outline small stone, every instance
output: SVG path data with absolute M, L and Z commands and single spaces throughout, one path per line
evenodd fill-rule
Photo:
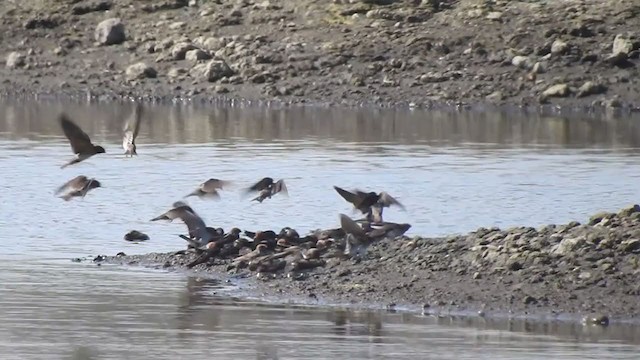
M 206 81 L 210 82 L 214 82 L 226 76 L 230 76 L 234 73 L 232 69 L 222 60 L 210 60 L 209 62 L 202 64 L 195 65 L 190 71 L 191 76 L 197 79 Z
M 495 101 L 500 101 L 504 99 L 504 95 L 502 91 L 497 90 L 490 94 L 486 96 L 487 101 L 488 100 Z
M 538 74 L 545 73 L 546 71 L 546 69 L 542 62 L 537 62 L 533 65 L 532 70 L 532 72 Z
M 186 52 L 185 57 L 186 60 L 189 61 L 194 62 L 211 59 L 211 55 L 208 53 L 200 49 L 193 49 L 195 50 L 190 50 Z
M 187 52 L 193 50 L 197 49 L 196 46 L 191 43 L 187 42 L 179 42 L 172 46 L 171 51 L 170 50 L 172 59 L 177 60 L 184 60 Z
M 222 94 L 229 93 L 229 89 L 224 86 L 220 85 L 216 85 L 214 88 L 214 91 L 219 94 Z
M 579 279 L 584 280 L 590 279 L 592 276 L 593 275 L 589 272 L 581 272 L 578 276 Z
M 536 304 L 538 302 L 536 298 L 532 296 L 528 295 L 526 295 L 523 299 L 523 303 L 526 305 Z
M 531 69 L 533 65 L 531 64 L 531 60 L 526 56 L 522 56 L 518 55 L 513 57 L 511 62 L 514 66 L 525 69 Z
M 627 217 L 635 213 L 636 213 L 640 212 L 640 205 L 635 204 L 623 209 L 619 212 L 619 215 L 623 217 Z
M 185 27 L 186 25 L 186 23 L 184 22 L 175 22 L 169 25 L 169 29 L 174 30 L 180 29 Z
M 129 80 L 149 78 L 153 78 L 157 77 L 157 71 L 152 67 L 143 62 L 138 62 L 140 63 L 133 64 L 128 67 L 125 72 L 126 78 Z
M 603 84 L 597 83 L 591 81 L 587 81 L 579 88 L 577 93 L 577 97 L 583 97 L 605 93 L 607 91 L 607 87 Z
M 499 21 L 502 19 L 503 13 L 499 11 L 492 11 L 494 12 L 490 12 L 486 15 L 486 19 L 494 21 Z
M 565 97 L 569 95 L 570 93 L 570 89 L 568 85 L 566 84 L 557 84 L 548 88 L 543 92 L 543 96 L 552 97 Z
M 473 279 L 481 279 L 481 277 L 482 277 L 480 272 L 475 272 L 473 275 Z
M 625 241 L 621 244 L 626 252 L 638 252 L 639 249 L 640 251 L 640 240 L 636 239 L 631 239 Z
M 171 68 L 167 73 L 167 77 L 175 79 L 187 73 L 187 70 L 183 68 Z
M 569 47 L 569 45 L 565 42 L 561 40 L 557 39 L 552 43 L 551 48 L 551 53 L 553 54 L 560 55 L 564 54 L 568 51 Z
M 6 67 L 10 69 L 14 69 L 20 67 L 24 67 L 26 64 L 26 59 L 24 55 L 18 52 L 12 52 L 7 55 L 6 62 Z
M 119 18 L 111 18 L 103 21 L 99 23 L 95 29 L 94 35 L 97 42 L 101 45 L 110 45 L 121 44 L 126 40 L 126 36 L 125 29 L 124 25 Z
M 613 44 L 612 50 L 612 54 L 616 55 L 617 54 L 623 54 L 628 55 L 631 51 L 635 50 L 632 48 L 634 47 L 632 41 L 628 38 L 621 34 L 617 34 L 615 38 Z

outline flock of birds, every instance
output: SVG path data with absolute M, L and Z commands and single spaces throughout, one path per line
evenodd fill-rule
M 366 192 L 358 190 L 350 191 L 334 186 L 338 194 L 364 215 L 363 219 L 355 220 L 344 214 L 339 214 L 340 227 L 326 230 L 316 230 L 305 236 L 300 236 L 294 228 L 286 227 L 277 233 L 271 230 L 252 232 L 233 228 L 227 233 L 221 228 L 208 227 L 195 210 L 184 201 L 176 201 L 170 210 L 152 219 L 152 221 L 180 219 L 187 226 L 188 234 L 179 236 L 187 242 L 187 249 L 177 253 L 195 252 L 199 256 L 187 266 L 192 267 L 215 258 L 233 259 L 232 265 L 239 268 L 246 267 L 263 272 L 284 269 L 289 262 L 296 269 L 304 269 L 324 265 L 323 257 L 336 256 L 360 260 L 371 243 L 384 238 L 395 238 L 404 234 L 412 225 L 384 222 L 382 216 L 385 207 L 395 206 L 405 209 L 401 203 L 386 192 Z M 95 155 L 107 152 L 102 146 L 93 144 L 89 136 L 63 112 L 59 117 L 59 122 L 75 156 L 61 168 L 79 163 Z M 68 201 L 76 197 L 84 198 L 90 190 L 102 187 L 99 180 L 81 175 L 70 180 L 58 188 L 55 193 L 61 198 Z M 137 156 L 136 138 L 139 134 L 143 109 L 141 103 L 136 103 L 133 116 L 125 122 L 122 146 L 126 157 Z M 289 196 L 287 187 L 283 179 L 275 181 L 270 177 L 266 177 L 244 190 L 245 194 L 258 193 L 252 200 L 260 203 L 279 193 Z M 219 191 L 230 185 L 230 181 L 212 178 L 201 184 L 184 198 L 194 196 L 204 199 L 220 199 Z M 134 230 L 126 234 L 124 238 L 129 241 L 141 241 L 150 239 L 146 234 Z

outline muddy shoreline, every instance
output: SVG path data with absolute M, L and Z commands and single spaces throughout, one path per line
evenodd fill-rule
M 488 316 L 531 316 L 539 318 L 582 320 L 604 315 L 611 321 L 638 321 L 637 301 L 640 291 L 637 278 L 640 273 L 640 206 L 635 205 L 614 213 L 597 213 L 582 224 L 575 221 L 567 224 L 533 227 L 516 227 L 508 229 L 482 228 L 467 234 L 438 238 L 404 237 L 382 240 L 370 246 L 365 258 L 359 262 L 349 259 L 339 259 L 327 254 L 323 258 L 326 264 L 311 269 L 267 271 L 261 272 L 245 268 L 229 267 L 233 260 L 218 259 L 188 269 L 186 265 L 196 258 L 195 254 L 156 253 L 137 255 L 100 256 L 93 261 L 98 263 L 149 267 L 171 271 L 186 271 L 192 275 L 225 279 L 244 284 L 241 290 L 248 296 L 270 298 L 278 301 L 314 304 L 349 304 L 355 306 L 422 311 L 427 314 L 452 313 Z
M 640 89 L 632 83 L 638 74 L 640 43 L 637 32 L 640 8 L 631 1 L 610 2 L 588 1 L 545 2 L 487 1 L 315 1 L 203 1 L 171 0 L 159 1 L 92 0 L 42 1 L 29 0 L 4 6 L 0 19 L 4 36 L 0 41 L 3 57 L 1 94 L 7 97 L 41 96 L 49 94 L 106 101 L 133 97 L 156 101 L 227 102 L 271 104 L 306 104 L 429 108 L 444 105 L 457 107 L 481 104 L 532 109 L 542 107 L 594 110 L 599 109 L 639 110 Z

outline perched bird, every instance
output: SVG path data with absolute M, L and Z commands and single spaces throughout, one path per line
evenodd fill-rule
M 374 192 L 365 192 L 358 190 L 351 192 L 334 185 L 334 189 L 347 201 L 353 204 L 354 208 L 365 214 L 367 221 L 379 223 L 383 221 L 382 216 L 383 208 L 395 205 L 404 210 L 404 206 L 398 201 L 386 192 L 381 192 L 377 194 Z
M 59 116 L 59 120 L 65 135 L 69 141 L 72 149 L 76 157 L 60 167 L 63 168 L 83 161 L 96 154 L 105 153 L 105 150 L 102 146 L 94 145 L 86 133 L 63 113 Z
M 230 182 L 223 180 L 212 178 L 199 185 L 199 187 L 191 193 L 184 197 L 197 196 L 200 198 L 212 198 L 219 199 L 220 197 L 219 192 L 218 194 L 218 189 L 223 189 L 224 186 L 229 186 Z
M 124 155 L 133 157 L 133 155 L 137 155 L 135 140 L 138 135 L 139 131 L 142 112 L 142 104 L 137 101 L 134 111 L 133 117 L 128 120 L 125 124 L 123 131 L 124 131 L 123 142 L 122 144 L 125 151 Z
M 101 183 L 99 181 L 92 178 L 90 179 L 83 175 L 80 175 L 70 180 L 58 188 L 55 192 L 56 195 L 62 194 L 61 198 L 67 201 L 71 200 L 74 197 L 84 197 L 90 190 L 96 188 L 101 187 Z
M 265 177 L 252 186 L 246 191 L 251 192 L 259 192 L 258 196 L 251 200 L 261 202 L 268 198 L 270 198 L 274 195 L 278 193 L 282 193 L 288 196 L 288 190 L 285 183 L 283 179 L 281 179 L 276 182 L 270 177 Z

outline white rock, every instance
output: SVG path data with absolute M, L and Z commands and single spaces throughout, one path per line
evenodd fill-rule
M 561 40 L 557 39 L 552 43 L 551 48 L 551 53 L 560 55 L 566 53 L 569 47 L 569 45 L 565 42 Z
M 544 96 L 551 97 L 564 97 L 568 96 L 570 92 L 570 87 L 566 84 L 557 84 L 552 86 L 547 89 L 542 93 Z
M 23 67 L 26 63 L 26 59 L 24 55 L 18 52 L 12 52 L 7 55 L 6 60 L 6 67 L 10 69 L 14 69 L 19 67 Z
M 101 22 L 97 25 L 94 33 L 95 39 L 99 44 L 104 45 L 111 45 L 123 43 L 126 39 L 125 29 L 124 25 L 119 18 L 111 18 L 105 20 Z
M 622 53 L 625 54 L 629 54 L 632 50 L 633 52 L 633 44 L 630 39 L 627 38 L 621 34 L 617 34 L 615 38 L 613 44 L 613 49 L 612 53 L 615 55 Z
M 533 65 L 532 66 L 531 61 L 528 57 L 524 56 L 521 56 L 517 55 L 519 56 L 514 56 L 512 59 L 512 64 L 517 67 L 525 69 L 531 69 Z
M 211 55 L 208 53 L 202 50 L 198 49 L 194 49 L 186 52 L 185 59 L 192 62 L 196 62 L 198 61 L 211 59 Z
M 233 73 L 232 69 L 222 60 L 212 60 L 206 63 L 195 65 L 190 71 L 190 75 L 195 78 L 201 80 L 212 82 L 214 82 L 225 76 L 231 76 Z
M 192 50 L 197 49 L 196 46 L 191 43 L 185 42 L 179 42 L 174 45 L 171 49 L 171 57 L 175 60 L 184 60 L 186 55 L 186 52 Z
M 125 72 L 126 78 L 129 80 L 149 78 L 155 78 L 157 75 L 157 71 L 152 67 L 143 62 L 139 62 L 128 66 Z

